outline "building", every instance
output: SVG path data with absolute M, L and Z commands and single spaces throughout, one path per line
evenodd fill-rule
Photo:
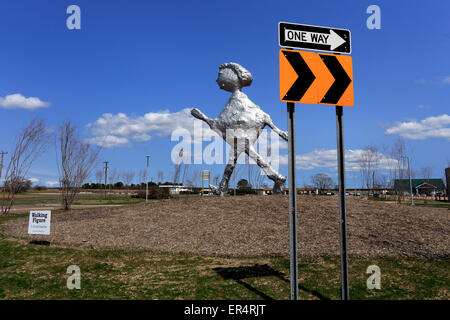
M 304 194 L 315 195 L 319 194 L 319 189 L 314 187 L 305 187 L 303 188 L 296 188 L 297 190 L 297 194 Z M 271 188 L 265 188 L 262 190 L 262 194 L 265 195 L 270 195 L 273 193 L 273 189 Z M 289 194 L 289 189 L 287 188 L 285 188 L 282 193 L 283 194 Z
M 182 192 L 192 192 L 192 189 L 188 188 L 184 186 L 178 185 L 159 185 L 160 188 L 169 188 L 169 193 L 172 195 L 177 195 L 181 193 Z
M 436 195 L 440 193 L 443 194 L 446 192 L 444 183 L 442 179 L 412 179 L 411 182 L 412 187 L 412 191 L 414 195 L 422 195 L 432 196 Z M 394 182 L 394 189 L 405 194 L 410 194 L 410 179 L 396 179 Z

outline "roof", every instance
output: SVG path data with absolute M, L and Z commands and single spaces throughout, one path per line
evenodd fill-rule
M 442 179 L 412 179 L 411 181 L 412 187 L 413 189 L 425 183 L 429 184 L 435 187 L 439 190 L 443 190 L 446 188 Z M 398 188 L 402 190 L 405 190 L 410 188 L 410 183 L 409 179 L 398 179 L 394 180 L 394 188 L 396 189 Z

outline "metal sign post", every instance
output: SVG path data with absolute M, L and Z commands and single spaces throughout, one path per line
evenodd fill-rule
M 340 225 L 340 238 L 341 260 L 341 300 L 349 300 L 348 268 L 347 238 L 346 221 L 345 176 L 345 161 L 344 152 L 343 129 L 343 106 L 336 106 L 336 115 L 337 137 L 337 153 L 338 169 L 339 189 Z
M 296 174 L 295 167 L 296 163 L 295 148 L 295 103 L 287 102 L 288 122 L 288 154 L 289 198 L 290 233 L 290 292 L 291 300 L 298 300 L 298 279 L 297 236 L 297 217 L 296 194 Z

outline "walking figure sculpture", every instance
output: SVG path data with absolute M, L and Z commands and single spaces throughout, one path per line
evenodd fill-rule
M 240 65 L 236 63 L 225 63 L 219 66 L 219 73 L 216 81 L 221 89 L 232 92 L 231 96 L 224 108 L 218 117 L 214 119 L 209 118 L 197 108 L 191 109 L 191 114 L 196 118 L 202 120 L 208 124 L 210 128 L 225 140 L 231 147 L 228 160 L 219 188 L 214 188 L 217 194 L 224 196 L 228 194 L 228 184 L 239 156 L 244 152 L 257 163 L 257 164 L 274 183 L 273 194 L 280 194 L 284 188 L 286 178 L 271 167 L 256 151 L 254 145 L 263 129 L 267 125 L 283 139 L 287 141 L 288 137 L 287 133 L 277 128 L 268 114 L 261 110 L 259 106 L 253 103 L 241 89 L 245 86 L 249 86 L 252 82 L 253 78 L 251 73 Z

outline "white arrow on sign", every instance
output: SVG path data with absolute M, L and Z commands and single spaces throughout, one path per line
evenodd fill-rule
M 312 32 L 304 31 L 297 30 L 285 29 L 285 40 L 289 41 L 309 43 L 314 44 L 329 45 L 331 50 L 333 50 L 346 42 L 347 41 L 343 39 L 336 33 L 331 29 L 329 34 L 323 33 Z

